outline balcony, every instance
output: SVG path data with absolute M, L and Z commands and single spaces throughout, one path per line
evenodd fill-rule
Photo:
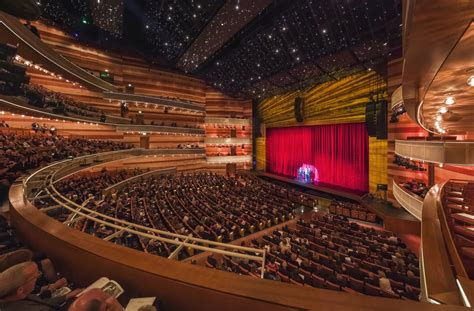
M 228 138 L 210 137 L 206 137 L 205 142 L 208 145 L 234 145 L 251 144 L 252 142 L 250 138 Z
M 393 194 L 395 198 L 400 205 L 417 219 L 421 221 L 423 204 L 423 198 L 411 192 L 400 185 L 397 179 L 393 179 Z
M 229 118 L 207 117 L 206 116 L 205 121 L 206 125 L 228 125 L 247 126 L 251 126 L 251 120 L 249 119 Z
M 0 32 L 0 42 L 11 43 L 9 44 L 18 45 L 18 54 L 36 63 L 40 64 L 50 71 L 61 74 L 64 78 L 81 83 L 90 88 L 96 90 L 116 91 L 117 87 L 91 74 L 85 70 L 74 64 L 59 54 L 35 35 L 16 18 L 6 13 L 0 11 L 0 25 L 2 28 Z
M 209 164 L 218 164 L 237 163 L 248 163 L 252 161 L 252 157 L 249 155 L 243 155 L 241 156 L 216 156 L 206 157 L 208 165 Z
M 200 104 L 196 103 L 179 100 L 175 100 L 162 97 L 145 95 L 141 94 L 135 94 L 115 92 L 103 92 L 103 98 L 105 99 L 121 101 L 126 102 L 130 102 L 145 103 L 157 105 L 165 107 L 183 109 L 192 111 L 198 113 L 205 113 L 205 105 Z
M 474 142 L 470 141 L 421 141 L 395 140 L 395 154 L 414 160 L 443 164 L 462 166 L 474 166 Z

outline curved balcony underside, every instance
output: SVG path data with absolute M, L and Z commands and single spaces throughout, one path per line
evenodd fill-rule
M 103 92 L 103 99 L 115 100 L 123 102 L 132 102 L 143 103 L 154 104 L 171 108 L 175 108 L 188 110 L 205 113 L 205 105 L 200 104 L 168 99 L 164 98 L 146 95 L 140 94 L 135 94 L 115 92 Z
M 462 166 L 474 166 L 474 142 L 466 141 L 421 141 L 395 140 L 395 153 L 398 155 L 415 160 L 442 164 Z
M 206 144 L 219 145 L 234 145 L 251 144 L 252 142 L 250 138 L 225 138 L 211 137 L 207 137 L 205 138 L 205 142 Z
M 212 156 L 206 157 L 206 160 L 208 164 L 217 164 L 236 163 L 247 163 L 251 162 L 252 158 L 250 155 L 245 155 L 243 156 Z
M 460 38 L 471 23 L 474 12 L 474 2 L 461 0 L 440 0 L 436 1 L 408 1 L 404 2 L 403 23 L 403 36 L 404 40 L 403 44 L 404 58 L 402 82 L 403 88 L 403 102 L 409 117 L 427 129 L 423 124 L 425 115 L 419 114 L 420 103 L 424 102 L 426 96 L 438 74 L 442 71 L 442 67 L 458 43 Z M 454 77 L 454 70 L 449 76 L 450 80 Z M 447 83 L 446 87 L 451 86 Z
M 16 18 L 4 12 L 0 11 L 0 41 L 16 45 L 18 44 L 18 52 L 21 56 L 34 62 L 40 64 L 45 68 L 62 76 L 67 79 L 81 83 L 85 86 L 96 90 L 107 91 L 116 91 L 117 87 L 91 74 L 68 60 L 59 54 L 35 35 Z
M 393 194 L 395 198 L 400 205 L 417 219 L 421 221 L 422 216 L 423 200 L 422 198 L 412 193 L 403 187 L 399 185 L 396 179 L 393 179 Z

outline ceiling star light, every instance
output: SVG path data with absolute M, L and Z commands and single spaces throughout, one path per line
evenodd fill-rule
M 453 105 L 455 102 L 455 98 L 452 96 L 447 96 L 444 102 L 447 105 Z
M 447 112 L 449 110 L 447 108 L 443 106 L 444 107 L 442 107 L 437 111 L 441 114 L 443 114 Z

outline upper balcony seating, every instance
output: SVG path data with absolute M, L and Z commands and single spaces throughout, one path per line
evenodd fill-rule
M 45 43 L 20 22 L 17 18 L 4 12 L 0 11 L 0 25 L 3 24 L 4 30 L 2 33 L 3 42 L 19 43 L 19 51 L 21 55 L 30 59 L 36 63 L 40 63 L 51 71 L 56 72 L 66 78 L 83 84 L 94 89 L 104 91 L 116 91 L 117 87 L 91 74 L 68 60 L 52 49 L 49 45 Z
M 429 190 L 429 189 L 424 182 L 413 180 L 409 181 L 400 182 L 400 185 L 407 190 L 416 195 L 422 198 L 424 198 Z
M 29 83 L 29 77 L 26 76 L 26 67 L 13 63 L 13 57 L 16 52 L 16 47 L 11 46 L 7 44 L 0 43 L 0 93 L 8 95 L 18 95 L 21 93 L 20 86 L 24 83 Z

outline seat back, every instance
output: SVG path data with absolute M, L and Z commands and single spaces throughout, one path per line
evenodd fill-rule
M 324 288 L 325 284 L 325 279 L 314 274 L 312 276 L 312 284 L 314 287 L 323 288 Z
M 337 284 L 327 281 L 326 284 L 326 288 L 330 290 L 341 291 L 341 286 Z
M 367 283 L 365 283 L 365 288 L 364 286 L 365 294 L 373 296 L 381 296 L 380 292 L 380 288 Z
M 350 288 L 358 292 L 363 293 L 364 291 L 364 282 L 351 277 L 349 277 L 349 284 Z

